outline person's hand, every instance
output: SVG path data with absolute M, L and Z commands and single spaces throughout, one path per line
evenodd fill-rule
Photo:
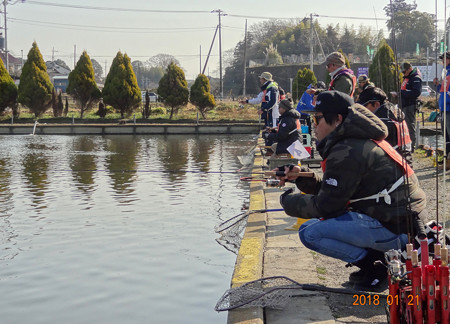
M 259 115 L 262 115 L 263 111 L 260 109 L 257 111 Z
M 239 103 L 242 104 L 247 104 L 246 100 L 240 100 Z
M 392 91 L 392 92 L 389 93 L 394 97 L 397 97 L 397 92 Z
M 284 175 L 282 176 L 277 176 L 277 177 L 280 181 L 280 186 L 284 186 L 287 180 L 288 181 L 296 180 L 298 176 L 292 175 L 288 175 L 290 176 L 286 175 L 291 172 L 297 173 L 302 171 L 300 167 L 300 166 L 292 164 L 288 165 L 286 165 L 278 167 L 271 171 L 280 171 L 284 172 Z
M 433 84 L 437 86 L 439 83 L 439 82 L 438 78 L 434 78 L 433 80 Z
M 311 95 L 311 94 L 315 94 L 316 90 L 317 89 L 311 88 L 309 89 L 307 89 L 306 92 Z

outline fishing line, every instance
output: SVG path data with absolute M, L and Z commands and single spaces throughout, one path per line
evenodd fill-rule
M 136 170 L 118 169 L 83 169 L 73 170 L 65 169 L 53 170 L 35 169 L 30 172 L 98 172 L 121 173 L 184 173 L 207 174 L 254 174 L 261 175 L 265 172 L 238 171 L 240 170 L 234 171 L 211 171 L 189 170 L 144 170 L 140 169 Z
M 445 75 L 443 84 L 444 88 L 443 96 L 444 94 L 443 114 L 443 118 L 442 122 L 443 126 L 443 150 L 444 154 L 443 163 L 443 218 L 444 216 L 443 228 L 444 236 L 446 231 L 446 205 L 447 207 L 446 198 L 446 177 L 447 157 L 447 153 L 446 149 L 447 143 L 446 144 L 447 120 L 447 107 L 448 83 L 447 76 L 446 59 L 447 55 L 446 51 L 446 38 L 444 32 L 444 43 L 443 64 L 443 71 L 442 75 L 446 74 Z M 444 17 L 447 17 L 446 11 L 447 7 L 447 0 L 445 0 L 444 3 L 445 7 L 444 12 Z M 444 23 L 444 31 L 446 27 Z M 437 221 L 438 225 L 439 223 L 438 219 Z
M 397 47 L 396 38 L 395 31 L 396 33 L 395 24 L 395 14 L 392 2 L 392 0 L 390 0 L 391 18 L 392 40 L 393 49 L 394 53 L 394 67 L 395 89 L 397 93 L 398 102 L 397 104 L 400 110 L 405 114 L 406 114 L 403 110 L 401 92 L 399 72 Z M 410 195 L 409 180 L 406 170 L 406 160 L 403 156 L 402 161 L 402 169 L 405 170 L 403 175 L 405 184 L 404 189 L 405 194 L 407 201 L 407 210 L 406 225 L 408 233 L 408 243 L 412 243 L 413 240 L 412 235 L 414 232 L 413 224 L 414 224 L 412 217 L 413 216 L 412 211 Z M 400 124 L 401 144 L 402 146 L 404 143 L 404 135 L 403 123 Z M 413 143 L 410 144 L 413 145 Z

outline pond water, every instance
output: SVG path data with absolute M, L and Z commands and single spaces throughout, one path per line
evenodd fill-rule
M 229 287 L 236 256 L 217 244 L 214 226 L 239 213 L 249 196 L 248 187 L 238 182 L 239 175 L 232 173 L 240 167 L 237 157 L 255 144 L 251 135 L 230 136 L 72 136 L 20 136 L 0 137 L 0 292 L 0 322 L 4 324 L 45 323 L 83 324 L 162 323 L 226 323 L 226 313 L 216 313 L 213 308 L 218 299 Z

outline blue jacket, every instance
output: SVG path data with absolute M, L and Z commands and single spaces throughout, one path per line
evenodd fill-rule
M 296 108 L 297 111 L 301 113 L 301 118 L 305 118 L 306 117 L 310 115 L 302 112 L 303 111 L 309 111 L 314 110 L 314 105 L 312 104 L 313 98 L 313 94 L 309 94 L 305 91 L 300 99 Z
M 449 94 L 450 78 L 450 66 L 449 64 L 446 68 L 447 91 L 446 92 L 446 111 L 450 111 L 450 98 Z M 438 85 L 437 86 L 437 90 L 440 94 L 439 99 L 439 105 L 440 111 L 444 111 L 444 89 L 443 84 L 444 86 L 444 81 L 442 81 L 442 83 Z

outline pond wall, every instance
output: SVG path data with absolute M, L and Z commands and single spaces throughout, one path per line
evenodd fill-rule
M 144 135 L 153 134 L 157 135 L 180 134 L 257 134 L 260 130 L 259 124 L 212 124 L 208 125 L 184 124 L 151 124 L 145 125 L 141 124 L 123 125 L 99 124 L 87 124 L 83 125 L 63 124 L 56 125 L 52 124 L 39 124 L 35 126 L 33 123 L 26 125 L 0 125 L 0 135 L 27 135 L 31 134 L 40 135 L 128 135 Z

